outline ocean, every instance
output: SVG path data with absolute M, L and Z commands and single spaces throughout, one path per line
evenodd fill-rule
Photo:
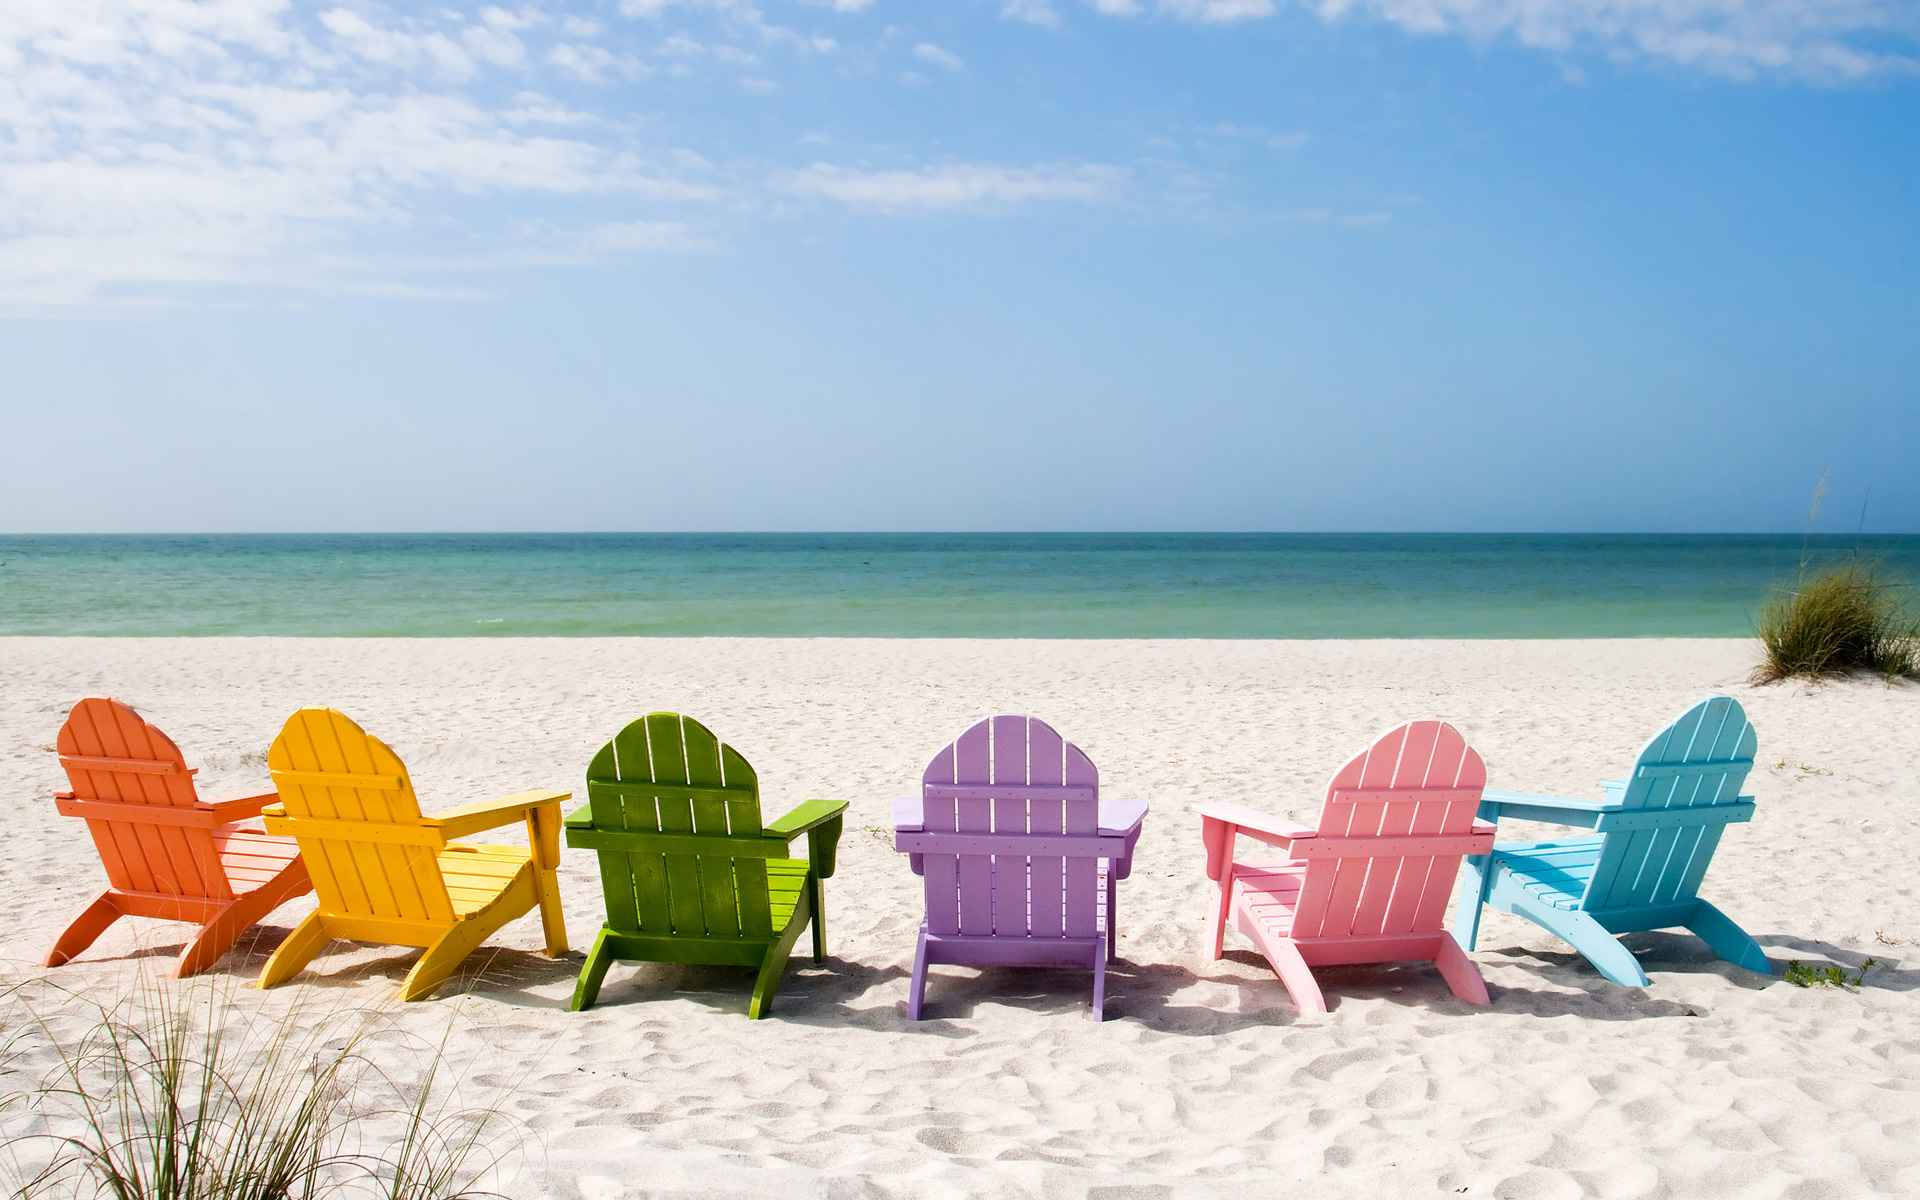
M 1877 559 L 1891 579 L 1920 582 L 1920 536 L 1802 537 L 1798 535 L 1000 534 L 368 534 L 356 535 L 0 535 L 0 635 L 799 636 L 1131 638 L 1258 638 L 1744 636 L 1770 588 L 1792 582 L 1804 556 L 1817 565 L 1860 554 Z

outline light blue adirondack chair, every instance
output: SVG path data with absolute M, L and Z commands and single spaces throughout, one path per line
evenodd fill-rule
M 1616 934 L 1685 926 L 1703 939 L 1718 957 L 1759 973 L 1772 973 L 1760 946 L 1731 919 L 1696 894 L 1726 824 L 1751 820 L 1754 799 L 1738 794 L 1753 763 L 1757 739 L 1742 707 L 1731 698 L 1716 695 L 1696 704 L 1645 744 L 1629 779 L 1602 783 L 1602 799 L 1585 800 L 1485 790 L 1478 814 L 1496 824 L 1501 817 L 1551 822 L 1596 830 L 1599 836 L 1519 845 L 1496 843 L 1492 853 L 1466 859 L 1466 888 L 1455 913 L 1454 935 L 1469 950 L 1474 948 L 1483 904 L 1530 920 L 1572 944 L 1608 980 L 1626 986 L 1646 986 L 1650 980 Z

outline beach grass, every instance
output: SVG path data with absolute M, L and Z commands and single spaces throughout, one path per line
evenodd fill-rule
M 62 1197 L 169 1200 L 453 1200 L 498 1195 L 483 1187 L 519 1142 L 500 1106 L 455 1108 L 442 1081 L 444 1043 L 424 1047 L 395 1035 L 382 1010 L 321 1012 L 299 1003 L 278 1017 L 248 1016 L 232 1003 L 231 985 L 204 985 L 176 992 L 152 982 L 116 1006 L 96 1006 L 79 1029 L 45 1014 L 92 1002 L 61 990 L 37 1003 L 15 996 L 15 1034 L 9 1041 L 0 1114 L 14 1118 L 0 1144 L 0 1180 L 16 1200 Z M 44 1062 L 36 1075 L 26 1064 L 37 1048 Z
M 1920 619 L 1903 604 L 1899 586 L 1886 581 L 1870 561 L 1834 567 L 1799 579 L 1793 587 L 1775 592 L 1761 612 L 1755 626 L 1765 657 L 1753 673 L 1754 683 L 1766 684 L 1792 678 L 1822 679 L 1864 671 L 1889 679 L 1920 678 Z

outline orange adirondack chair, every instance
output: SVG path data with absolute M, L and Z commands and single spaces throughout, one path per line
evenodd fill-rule
M 278 799 L 274 792 L 210 805 L 198 799 L 191 770 L 174 742 L 128 706 L 110 699 L 88 698 L 76 704 L 58 735 L 57 749 L 72 789 L 54 794 L 59 813 L 84 818 L 109 879 L 109 886 L 61 935 L 47 958 L 47 966 L 61 966 L 83 951 L 122 915 L 197 922 L 202 926 L 179 956 L 176 974 L 182 977 L 204 970 L 220 958 L 245 931 L 283 903 L 313 888 L 293 841 L 239 825 Z

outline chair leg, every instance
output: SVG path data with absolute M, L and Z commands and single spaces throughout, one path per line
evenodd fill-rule
M 263 989 L 275 986 L 298 974 L 331 940 L 320 913 L 316 911 L 304 918 L 268 959 L 256 984 Z
M 177 962 L 176 975 L 183 978 L 210 968 L 237 942 L 238 938 L 285 902 L 313 890 L 303 862 L 297 858 L 265 885 L 240 896 L 217 917 L 204 925 L 183 951 Z
M 1205 957 L 1207 961 L 1216 961 L 1224 956 L 1224 942 L 1232 898 L 1232 868 L 1230 863 L 1223 871 L 1223 877 L 1220 883 L 1218 900 L 1213 909 L 1206 936 Z
M 911 975 L 907 1014 L 910 1020 L 921 1020 L 927 976 L 927 931 L 924 923 L 919 931 L 915 957 Z
M 534 870 L 534 884 L 539 900 L 546 957 L 559 957 L 568 951 L 568 942 L 556 871 L 535 865 Z
M 811 894 L 803 890 L 800 894 L 800 902 L 787 926 L 769 948 L 757 974 L 747 1014 L 750 1020 L 760 1019 L 770 1009 L 773 996 L 778 988 L 799 935 L 811 916 Z
M 449 978 L 458 967 L 494 932 L 504 923 L 506 918 L 488 919 L 491 914 L 484 910 L 460 921 L 443 933 L 437 941 L 427 947 L 403 981 L 401 987 L 401 999 L 408 1002 L 423 999 Z
M 1567 942 L 1593 965 L 1603 977 L 1621 986 L 1648 987 L 1650 980 L 1633 955 L 1613 934 L 1584 912 L 1561 910 L 1524 902 L 1516 902 L 1512 910 L 1514 914 L 1529 919 Z
M 1472 952 L 1477 946 L 1477 937 L 1483 910 L 1489 894 L 1495 868 L 1492 855 L 1475 855 L 1465 857 L 1461 863 L 1466 885 L 1456 906 L 1453 922 L 1453 932 L 1462 949 Z
M 203 925 L 183 950 L 176 963 L 175 977 L 185 978 L 207 969 L 221 958 L 244 930 L 256 923 L 265 913 L 256 899 L 257 892 L 233 901 L 217 916 Z
M 1106 956 L 1102 948 L 1096 947 L 1093 956 L 1093 993 L 1091 1006 L 1092 1018 L 1096 1022 L 1104 1020 L 1104 1011 L 1106 972 Z
M 110 891 L 101 894 L 70 924 L 55 943 L 44 963 L 47 967 L 53 967 L 62 965 L 81 953 L 123 914 Z
M 569 1011 L 583 1011 L 594 1004 L 607 972 L 614 959 L 611 940 L 612 931 L 604 926 L 598 934 L 579 975 L 569 1006 Z
M 1117 961 L 1117 892 L 1114 866 L 1110 863 L 1106 879 L 1106 902 L 1107 932 L 1106 957 L 1108 961 Z
M 1700 899 L 1694 913 L 1684 924 L 1707 943 L 1718 958 L 1758 973 L 1772 975 L 1771 963 L 1758 943 L 1734 922 L 1709 902 Z
M 1452 935 L 1443 933 L 1435 964 L 1455 996 L 1466 1003 L 1481 1006 L 1490 1005 L 1490 998 L 1484 980 L 1475 964 Z
M 812 932 L 813 960 L 817 963 L 825 962 L 827 953 L 825 923 L 824 886 L 818 875 L 810 873 L 808 877 L 808 888 L 811 894 L 813 911 L 812 916 Z
M 1260 937 L 1259 944 L 1271 966 L 1286 988 L 1300 1014 L 1326 1013 L 1327 1007 L 1321 989 L 1298 947 L 1291 939 L 1275 937 Z

